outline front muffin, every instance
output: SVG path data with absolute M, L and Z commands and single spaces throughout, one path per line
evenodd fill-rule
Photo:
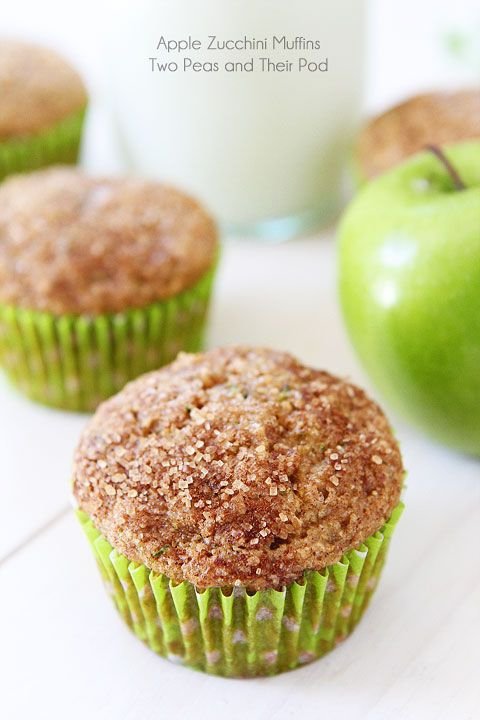
M 13 382 L 34 399 L 67 409 L 90 410 L 137 375 L 171 361 L 180 350 L 196 350 L 200 348 L 218 246 L 215 223 L 196 201 L 174 189 L 157 183 L 123 178 L 92 178 L 77 169 L 62 167 L 11 178 L 0 187 L 0 360 Z
M 64 59 L 50 49 L 16 40 L 0 39 L 0 180 L 12 173 L 34 169 L 56 163 L 73 163 L 77 162 L 87 98 L 84 83 L 74 68 Z
M 179 658 L 188 665 L 222 675 L 243 676 L 267 674 L 290 669 L 324 654 L 353 629 L 365 609 L 382 567 L 391 532 L 399 514 L 403 469 L 398 446 L 380 409 L 359 389 L 324 372 L 303 366 L 287 353 L 244 348 L 225 348 L 198 355 L 182 355 L 173 365 L 142 377 L 100 407 L 84 433 L 75 456 L 74 493 L 86 531 L 117 606 L 128 625 L 159 654 Z

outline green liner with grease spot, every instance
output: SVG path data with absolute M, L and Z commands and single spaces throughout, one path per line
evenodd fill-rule
M 0 181 L 10 175 L 33 170 L 56 164 L 76 164 L 78 159 L 86 109 L 82 108 L 49 128 L 30 135 L 0 140 Z
M 201 349 L 215 270 L 215 264 L 194 286 L 171 298 L 154 303 L 144 308 L 115 313 L 88 316 L 67 314 L 62 316 L 0 304 L 0 363 L 12 383 L 33 400 L 54 407 L 76 411 L 92 411 L 103 400 L 116 393 L 129 381 L 143 373 L 157 368 L 172 361 L 180 351 L 195 352 Z
M 394 528 L 403 510 L 403 504 L 399 503 L 384 526 L 357 548 L 346 553 L 341 560 L 321 572 L 307 571 L 301 583 L 295 582 L 280 591 L 270 590 L 248 593 L 241 587 L 227 591 L 218 587 L 199 591 L 189 582 L 175 584 L 164 575 L 153 572 L 144 565 L 132 562 L 115 550 L 97 530 L 86 513 L 76 511 L 88 539 L 107 589 L 124 621 L 141 640 L 162 657 L 208 673 L 228 677 L 250 677 L 272 675 L 295 668 L 323 656 L 351 633 L 362 616 L 379 579 Z

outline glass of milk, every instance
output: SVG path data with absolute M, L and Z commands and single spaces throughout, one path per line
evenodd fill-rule
M 114 0 L 108 33 L 110 40 L 105 59 L 108 70 L 108 84 L 122 145 L 130 171 L 169 182 L 194 194 L 210 208 L 227 231 L 278 241 L 329 223 L 341 206 L 342 177 L 353 134 L 362 110 L 365 45 L 366 0 L 201 0 Z

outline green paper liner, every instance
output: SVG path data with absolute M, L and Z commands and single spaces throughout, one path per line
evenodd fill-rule
M 384 526 L 358 547 L 346 553 L 341 560 L 321 572 L 307 571 L 302 582 L 295 582 L 280 591 L 268 590 L 249 593 L 242 586 L 227 590 L 215 587 L 200 592 L 189 581 L 175 584 L 164 575 L 153 572 L 144 565 L 132 562 L 116 551 L 98 531 L 87 514 L 76 511 L 88 539 L 107 589 L 124 621 L 141 640 L 162 657 L 208 673 L 228 677 L 251 677 L 277 674 L 310 662 L 324 655 L 350 634 L 364 613 L 381 574 L 392 533 L 403 510 L 403 504 L 399 503 Z
M 92 411 L 103 400 L 120 390 L 129 380 L 172 361 L 180 351 L 195 352 L 201 349 L 215 270 L 214 265 L 196 285 L 173 297 L 146 307 L 123 312 L 93 316 L 73 315 L 56 316 L 49 313 L 28 310 L 0 304 L 0 362 L 11 382 L 32 399 L 53 407 L 78 411 Z
M 55 164 L 75 164 L 78 160 L 84 120 L 86 109 L 82 108 L 49 128 L 34 134 L 0 141 L 0 181 L 12 174 L 33 170 Z

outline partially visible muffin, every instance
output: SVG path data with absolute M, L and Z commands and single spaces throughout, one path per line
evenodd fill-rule
M 369 180 L 398 164 L 411 155 L 421 151 L 428 145 L 443 145 L 469 139 L 480 138 L 480 89 L 474 89 L 454 92 L 438 92 L 419 95 L 397 105 L 369 121 L 360 133 L 355 150 L 355 165 L 360 180 Z
M 201 355 L 181 355 L 172 365 L 139 378 L 100 407 L 83 434 L 75 456 L 73 492 L 80 509 L 107 543 L 136 567 L 141 566 L 174 584 L 188 583 L 202 592 L 217 588 L 245 588 L 265 599 L 270 593 L 305 583 L 311 572 L 322 574 L 382 528 L 399 504 L 404 472 L 398 445 L 380 408 L 355 386 L 325 372 L 306 367 L 286 353 L 241 347 L 216 349 Z M 360 580 L 351 578 L 352 593 Z
M 136 375 L 173 359 L 179 350 L 198 350 L 218 246 L 217 230 L 214 221 L 196 201 L 177 190 L 158 183 L 126 178 L 92 178 L 77 168 L 58 167 L 8 179 L 0 188 L 0 308 L 14 308 L 19 316 L 38 326 L 35 332 L 36 344 L 22 333 L 21 342 L 13 336 L 11 326 L 0 312 L 0 321 L 9 344 L 2 356 L 13 372 L 18 366 L 18 353 L 26 353 L 25 364 L 28 368 L 32 354 L 44 368 L 47 384 L 52 361 L 59 364 L 51 392 L 65 395 L 65 387 L 59 387 L 59 380 L 85 397 L 80 404 L 92 407 L 108 395 L 98 387 L 93 400 L 87 398 L 85 371 L 92 369 L 90 383 L 103 371 L 103 382 L 111 394 Z M 42 331 L 45 312 L 54 327 L 48 336 Z M 61 366 L 69 357 L 69 368 Z M 83 352 L 81 363 L 77 352 Z
M 84 114 L 87 103 L 87 94 L 85 86 L 77 71 L 63 58 L 51 49 L 11 39 L 0 39 L 0 180 L 8 174 L 36 168 L 58 162 L 75 162 L 78 154 Z
M 33 134 L 50 127 L 61 120 L 85 107 L 87 100 L 86 88 L 77 71 L 63 58 L 51 49 L 15 40 L 0 39 L 0 139 L 16 137 Z
M 0 189 L 0 302 L 30 309 L 55 313 L 96 314 L 122 311 L 171 297 L 194 285 L 212 265 L 217 251 L 217 231 L 214 221 L 196 201 L 176 189 L 155 182 L 129 178 L 112 178 L 92 177 L 79 169 L 60 167 L 9 179 Z

